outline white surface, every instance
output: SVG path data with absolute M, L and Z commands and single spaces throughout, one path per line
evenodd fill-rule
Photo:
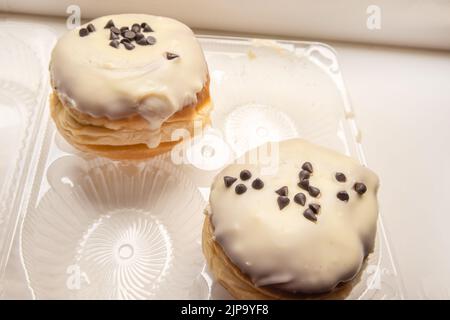
M 314 40 L 323 39 L 372 43 L 381 43 L 408 46 L 450 49 L 448 38 L 450 33 L 450 0 L 376 0 L 342 0 L 338 1 L 326 0 L 279 0 L 275 1 L 241 0 L 154 0 L 150 1 L 136 0 L 109 0 L 106 5 L 99 5 L 97 1 L 85 0 L 0 0 L 0 11 L 7 11 L 58 16 L 68 16 L 66 9 L 71 5 L 79 5 L 83 19 L 91 18 L 114 13 L 146 13 L 173 17 L 194 28 L 255 33 L 276 36 L 286 36 L 306 38 Z M 371 18 L 378 17 L 378 12 L 380 19 L 380 29 L 368 29 L 367 24 L 373 26 Z
M 399 272 L 403 279 L 407 298 L 450 298 L 450 258 L 448 254 L 450 247 L 450 240 L 448 236 L 450 205 L 446 198 L 450 193 L 450 52 L 426 51 L 352 45 L 339 43 L 331 43 L 337 51 L 342 71 L 359 126 L 362 130 L 362 140 L 369 164 L 381 177 L 380 204 Z
M 380 175 L 381 184 L 379 196 L 380 204 L 394 257 L 397 261 L 398 270 L 403 278 L 407 298 L 450 298 L 450 239 L 449 235 L 450 209 L 449 197 L 450 193 L 450 52 L 438 52 L 337 44 L 332 44 L 337 51 L 344 79 L 346 83 L 359 126 L 362 130 L 362 141 L 370 167 Z

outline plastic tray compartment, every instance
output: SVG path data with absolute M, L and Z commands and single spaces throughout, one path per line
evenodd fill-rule
M 1 141 L 0 162 L 0 296 L 5 288 L 5 269 L 11 250 L 11 244 L 19 217 L 18 212 L 22 212 L 22 206 L 26 204 L 23 194 L 28 192 L 27 175 L 32 168 L 36 140 L 42 128 L 40 121 L 48 95 L 48 64 L 49 54 L 57 35 L 51 30 L 42 25 L 27 23 L 27 24 L 3 21 L 0 24 L 2 48 L 0 52 L 0 130 Z
M 60 137 L 49 118 L 47 97 L 49 93 L 47 70 L 48 58 L 56 36 L 45 25 L 9 22 L 0 24 L 2 44 L 9 50 L 0 50 L 0 129 L 3 142 L 0 172 L 1 201 L 0 206 L 0 285 L 2 298 L 100 298 L 123 299 L 182 298 L 213 299 L 230 298 L 210 275 L 202 257 L 200 234 L 209 186 L 215 173 L 237 155 L 266 141 L 302 137 L 352 156 L 365 164 L 360 137 L 347 96 L 334 52 L 330 47 L 318 43 L 275 41 L 199 36 L 210 68 L 212 97 L 215 107 L 212 117 L 213 128 L 201 137 L 184 145 L 185 160 L 177 164 L 170 155 L 142 163 L 122 163 L 99 159 L 77 152 Z M 360 280 L 348 297 L 353 299 L 402 298 L 401 283 L 395 269 L 380 216 L 376 249 L 367 262 Z M 8 36 L 11 29 L 28 31 L 16 33 L 14 38 Z M 227 153 L 221 152 L 217 142 L 227 146 Z

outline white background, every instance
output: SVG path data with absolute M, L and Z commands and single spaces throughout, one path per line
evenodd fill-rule
M 450 0 L 275 0 L 124 0 L 104 0 L 100 1 L 84 0 L 0 0 L 0 11 L 10 11 L 59 16 L 64 16 L 68 5 L 79 5 L 83 18 L 91 18 L 109 14 L 126 13 L 149 13 L 172 17 L 182 21 L 192 28 L 220 30 L 230 32 L 251 33 L 265 35 L 299 37 L 303 39 L 331 39 L 343 41 L 382 43 L 395 45 L 450 49 Z M 374 32 L 366 28 L 367 10 L 372 4 L 380 8 L 382 28 Z
M 358 121 L 363 133 L 362 140 L 369 164 L 381 177 L 380 204 L 395 259 L 406 290 L 406 298 L 450 298 L 450 79 L 450 52 L 438 52 L 338 44 L 334 44 L 339 57 L 343 74 Z

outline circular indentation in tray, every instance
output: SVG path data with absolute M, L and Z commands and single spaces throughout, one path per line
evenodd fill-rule
M 236 108 L 229 114 L 225 120 L 225 133 L 227 141 L 235 147 L 238 153 L 244 152 L 269 141 L 278 141 L 298 136 L 296 126 L 288 115 L 282 111 L 273 107 L 260 104 L 247 104 Z
M 192 295 L 196 292 L 190 289 L 202 270 L 203 260 L 199 241 L 203 216 L 204 200 L 193 184 L 168 162 L 156 161 L 147 163 L 120 165 L 106 160 L 76 163 L 76 156 L 58 159 L 50 169 L 49 181 L 52 188 L 44 195 L 37 208 L 28 212 L 24 222 L 22 234 L 22 254 L 30 285 L 36 298 L 57 299 L 166 299 L 205 298 Z M 65 168 L 64 163 L 72 168 Z
M 170 264 L 166 262 L 171 260 L 172 244 L 167 227 L 158 220 L 144 212 L 139 212 L 129 209 L 103 217 L 94 223 L 95 226 L 79 247 L 79 254 L 76 260 L 81 269 L 91 275 L 90 280 L 91 284 L 101 288 L 109 286 L 128 288 L 138 288 L 141 283 L 159 282 L 164 281 L 164 277 Z

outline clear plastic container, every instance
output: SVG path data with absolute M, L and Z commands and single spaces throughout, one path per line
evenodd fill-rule
M 212 130 L 182 146 L 183 161 L 175 162 L 173 156 L 165 155 L 146 162 L 115 162 L 86 155 L 75 150 L 60 137 L 49 117 L 48 98 L 50 91 L 47 68 L 51 49 L 61 29 L 53 29 L 41 23 L 0 22 L 2 48 L 0 55 L 0 128 L 2 144 L 0 166 L 0 298 L 26 298 L 197 299 L 222 299 L 230 297 L 208 272 L 201 251 L 200 235 L 210 183 L 218 170 L 247 149 L 269 140 L 279 140 L 299 136 L 349 155 L 366 164 L 359 133 L 333 49 L 320 43 L 199 36 L 210 69 L 211 93 L 215 108 L 212 117 Z M 402 287 L 391 255 L 380 212 L 376 249 L 367 261 L 363 273 L 348 298 L 357 299 L 380 299 L 403 298 Z M 218 143 L 227 144 L 226 152 L 217 147 Z

